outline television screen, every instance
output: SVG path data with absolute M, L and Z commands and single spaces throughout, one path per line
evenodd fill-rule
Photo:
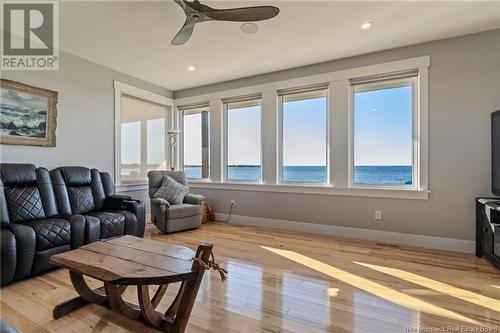
M 492 113 L 491 116 L 491 157 L 492 165 L 491 163 L 492 177 L 492 191 L 495 195 L 500 196 L 500 110 Z

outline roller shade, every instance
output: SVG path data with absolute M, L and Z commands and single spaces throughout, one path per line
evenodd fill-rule
M 287 89 L 279 90 L 277 95 L 282 98 L 283 102 L 288 102 L 304 100 L 318 98 L 326 97 L 328 87 L 328 83 L 319 84 L 305 87 Z
M 209 107 L 209 103 L 207 102 L 201 102 L 197 103 L 187 104 L 177 106 L 177 108 L 179 111 L 183 111 L 194 110 L 199 109 L 199 111 L 207 111 L 207 110 Z
M 387 74 L 351 79 L 350 82 L 354 87 L 354 92 L 365 92 L 374 90 L 378 90 L 392 88 L 403 87 L 412 85 L 412 81 L 418 76 L 418 70 L 409 70 L 411 71 L 398 72 Z
M 227 104 L 228 109 L 232 109 L 249 107 L 258 106 L 261 104 L 261 98 L 262 98 L 261 94 L 251 94 L 253 95 L 248 95 L 236 97 L 234 97 L 222 99 L 222 103 Z

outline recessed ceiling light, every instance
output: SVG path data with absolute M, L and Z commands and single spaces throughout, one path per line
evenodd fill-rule
M 240 30 L 243 32 L 248 34 L 252 34 L 257 32 L 259 28 L 257 24 L 253 23 L 243 23 L 242 25 L 241 23 Z
M 194 71 L 196 68 L 193 66 L 189 66 L 188 69 L 190 71 Z
M 366 30 L 371 28 L 372 27 L 372 23 L 370 22 L 366 22 L 362 24 L 361 27 L 362 29 Z

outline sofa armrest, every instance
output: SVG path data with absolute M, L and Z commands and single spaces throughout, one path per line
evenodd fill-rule
M 146 215 L 146 211 L 144 202 L 140 200 L 133 199 L 132 197 L 124 195 L 114 195 L 109 197 L 105 201 L 105 208 L 109 210 L 125 210 L 132 213 L 136 216 L 137 222 L 137 227 L 135 236 L 140 237 L 144 237 Z
M 64 218 L 69 221 L 71 228 L 71 249 L 76 249 L 84 245 L 86 236 L 86 225 L 87 223 L 85 217 L 81 215 L 71 215 Z
M 31 275 L 31 271 L 34 260 L 36 249 L 36 235 L 34 229 L 31 227 L 26 225 L 15 223 L 9 225 L 10 231 L 14 234 L 16 241 L 17 258 L 16 259 L 16 268 L 15 279 L 17 280 L 25 278 Z
M 132 197 L 124 195 L 113 195 L 106 198 L 104 204 L 105 209 L 112 210 L 128 210 L 127 207 L 128 209 L 126 202 L 129 201 L 133 201 Z
M 170 203 L 166 200 L 162 198 L 153 198 L 149 200 L 152 205 L 156 205 L 170 207 Z
M 196 205 L 203 205 L 204 203 L 205 197 L 201 195 L 197 194 L 187 194 L 184 199 L 184 203 Z
M 9 283 L 13 280 L 15 272 L 16 266 L 17 257 L 16 240 L 14 234 L 7 228 L 2 225 L 1 234 L 1 251 L 0 249 L 1 259 L 0 261 L 1 265 L 1 287 Z

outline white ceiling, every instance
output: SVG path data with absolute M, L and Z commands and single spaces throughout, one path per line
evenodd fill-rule
M 233 7 L 268 4 L 277 6 L 282 10 L 276 18 L 258 23 L 260 30 L 254 34 L 245 34 L 240 31 L 238 23 L 226 22 L 207 22 L 197 25 L 190 41 L 182 46 L 173 47 L 169 44 L 185 20 L 183 10 L 172 1 L 102 1 L 60 2 L 60 48 L 70 53 L 172 90 L 177 90 L 320 62 L 402 46 L 493 29 L 500 27 L 500 2 L 433 2 L 429 1 L 407 2 L 352 1 L 348 2 L 324 1 L 238 1 L 207 1 L 203 3 L 216 8 Z M 367 21 L 373 22 L 373 27 L 368 31 L 362 31 L 360 24 Z M 189 65 L 196 66 L 196 71 L 190 72 L 186 69 Z

